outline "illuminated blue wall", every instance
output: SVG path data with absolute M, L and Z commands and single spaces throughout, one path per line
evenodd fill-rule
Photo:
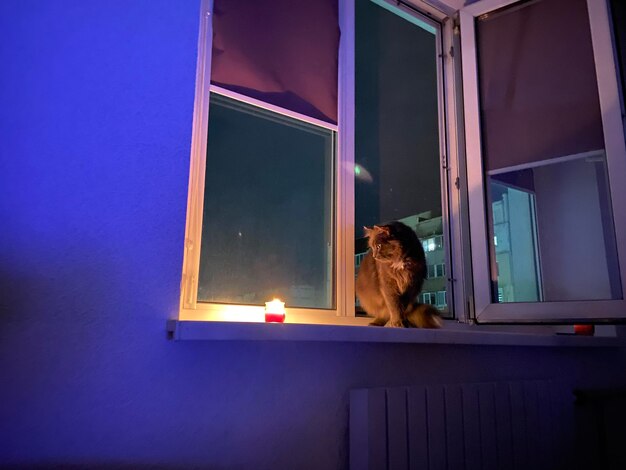
M 129 465 L 203 465 L 219 468 L 344 468 L 347 464 L 348 392 L 352 387 L 556 377 L 574 385 L 624 384 L 624 353 L 616 350 L 598 350 L 361 344 L 238 342 L 173 342 L 166 340 L 165 321 L 176 316 L 182 259 L 197 44 L 199 1 L 165 0 L 40 0 L 1 0 L 0 5 L 0 464 Z

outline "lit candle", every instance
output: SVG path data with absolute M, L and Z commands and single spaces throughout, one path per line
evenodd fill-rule
M 279 299 L 272 299 L 274 300 L 265 303 L 265 322 L 272 322 L 283 323 L 285 319 L 285 312 L 284 303 Z

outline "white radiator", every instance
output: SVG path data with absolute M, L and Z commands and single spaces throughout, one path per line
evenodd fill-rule
M 523 470 L 571 468 L 573 417 L 573 394 L 562 386 L 549 381 L 528 381 L 520 382 L 417 386 L 352 390 L 350 398 L 350 466 L 352 470 L 405 469 L 451 470 L 462 469 L 518 469 Z

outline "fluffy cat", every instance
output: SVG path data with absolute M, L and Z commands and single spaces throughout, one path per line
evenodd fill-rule
M 370 229 L 365 226 L 365 234 L 368 238 L 369 250 L 361 263 L 356 282 L 356 293 L 364 310 L 376 318 L 369 324 L 377 326 L 437 328 L 441 325 L 438 310 L 432 306 L 418 303 L 416 299 L 422 287 L 427 271 L 425 254 L 420 241 L 412 229 L 398 221 L 383 225 L 375 225 Z

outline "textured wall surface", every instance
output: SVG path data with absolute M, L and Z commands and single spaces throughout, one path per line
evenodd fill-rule
M 350 388 L 399 385 L 555 378 L 577 386 L 624 385 L 625 355 L 620 350 L 364 344 L 233 342 L 171 342 L 166 340 L 165 321 L 176 316 L 182 260 L 197 42 L 199 2 L 174 0 L 91 1 L 81 0 L 1 0 L 0 11 L 0 465 L 124 465 L 195 466 L 213 468 L 346 468 L 348 457 L 348 397 Z

